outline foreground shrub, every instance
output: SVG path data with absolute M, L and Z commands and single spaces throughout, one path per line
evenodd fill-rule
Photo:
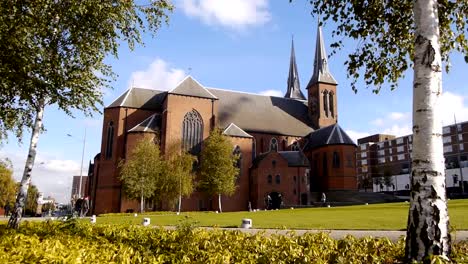
M 18 231 L 6 229 L 5 225 L 0 225 L 0 263 L 192 263 L 402 263 L 404 252 L 404 240 L 394 243 L 387 239 L 364 238 L 359 239 L 349 236 L 339 240 L 331 239 L 326 233 L 308 234 L 297 236 L 292 233 L 288 236 L 259 234 L 254 235 L 233 231 L 194 229 L 187 225 L 182 225 L 176 230 L 168 230 L 127 225 L 95 225 L 75 221 L 60 222 L 24 223 Z M 459 263 L 468 263 L 468 242 L 455 244 L 453 260 Z

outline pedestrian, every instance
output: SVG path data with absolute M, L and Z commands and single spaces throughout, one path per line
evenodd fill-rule
M 325 206 L 326 204 L 326 197 L 325 193 L 322 193 L 321 200 L 322 206 Z
M 90 198 L 86 197 L 82 200 L 82 203 L 80 217 L 85 217 L 87 215 L 89 208 L 89 199 Z
M 78 198 L 75 203 L 74 208 L 75 213 L 74 213 L 75 215 L 80 216 L 82 207 L 83 200 L 82 198 Z
M 7 217 L 8 217 L 10 209 L 11 209 L 9 204 L 7 203 L 4 207 L 4 216 Z

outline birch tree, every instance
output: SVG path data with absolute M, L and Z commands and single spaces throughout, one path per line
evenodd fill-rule
M 159 0 L 144 2 L 137 6 L 135 1 L 104 0 L 62 1 L 38 0 L 32 1 L 8 0 L 0 2 L 0 49 L 3 53 L 0 57 L 0 135 L 0 140 L 5 140 L 8 131 L 12 131 L 21 140 L 22 131 L 26 128 L 31 130 L 30 146 L 14 210 L 9 226 L 15 228 L 19 226 L 36 153 L 36 148 L 40 133 L 43 129 L 43 117 L 46 106 L 53 105 L 72 116 L 74 110 L 82 111 L 86 116 L 98 111 L 98 106 L 102 105 L 102 89 L 109 87 L 110 82 L 116 77 L 110 65 L 103 60 L 109 55 L 117 57 L 120 43 L 127 43 L 131 50 L 137 44 L 143 44 L 141 34 L 146 33 L 155 34 L 163 22 L 167 22 L 167 12 L 172 10 L 172 6 L 168 0 Z
M 239 169 L 235 165 L 239 157 L 233 154 L 233 147 L 230 142 L 222 133 L 220 129 L 214 129 L 204 143 L 201 154 L 201 160 L 199 185 L 200 189 L 209 195 L 217 195 L 219 211 L 222 212 L 221 195 L 232 195 L 236 188 L 236 180 L 239 173 Z
M 194 178 L 193 167 L 196 157 L 186 152 L 181 150 L 181 145 L 178 141 L 169 146 L 168 150 L 165 154 L 165 158 L 166 168 L 163 174 L 167 179 L 168 187 L 165 195 L 169 200 L 173 200 L 177 197 L 178 201 L 177 203 L 178 207 L 177 210 L 179 214 L 181 211 L 182 201 L 182 197 L 185 196 L 185 197 L 189 196 L 193 193 L 194 185 Z
M 449 219 L 446 201 L 444 163 L 442 139 L 442 126 L 440 114 L 440 97 L 442 93 L 442 69 L 449 70 L 450 66 L 449 59 L 452 50 L 462 53 L 468 63 L 467 19 L 468 15 L 468 0 L 414 0 L 394 1 L 328 0 L 324 1 L 310 0 L 312 14 L 320 14 L 322 21 L 332 20 L 336 26 L 332 32 L 332 36 L 348 37 L 357 41 L 356 49 L 350 53 L 346 63 L 348 77 L 353 78 L 352 89 L 357 92 L 357 80 L 364 79 L 367 86 L 377 94 L 385 82 L 392 89 L 396 88 L 397 82 L 405 73 L 407 69 L 413 69 L 413 151 L 410 207 L 409 211 L 405 254 L 407 260 L 426 260 L 432 255 L 440 255 L 449 258 L 451 247 L 451 238 L 449 232 Z M 343 45 L 341 39 L 331 45 L 336 53 Z
M 164 164 L 160 152 L 159 146 L 153 142 L 152 138 L 146 137 L 139 141 L 127 159 L 119 164 L 120 172 L 120 178 L 126 196 L 131 199 L 140 199 L 140 212 L 144 212 L 144 205 L 146 199 L 154 197 L 159 187 L 162 186 L 161 182 L 161 178 L 164 171 Z

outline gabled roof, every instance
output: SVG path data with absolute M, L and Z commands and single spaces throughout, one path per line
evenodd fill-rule
M 284 97 L 287 98 L 306 100 L 306 99 L 301 90 L 300 91 L 300 87 L 298 71 L 295 57 L 294 44 L 293 40 L 292 39 L 291 48 L 290 62 L 289 73 L 287 83 L 287 91 Z
M 159 110 L 162 108 L 162 104 L 166 95 L 167 91 L 162 91 L 150 89 L 140 88 L 131 88 L 126 91 L 112 103 L 106 108 L 121 107 L 140 108 L 154 110 Z
M 309 166 L 309 162 L 306 156 L 300 151 L 278 151 L 278 152 L 281 156 L 287 160 L 289 168 L 290 167 L 307 167 Z
M 223 132 L 223 134 L 230 136 L 237 137 L 252 138 L 252 136 L 243 130 L 233 123 L 231 123 Z
M 355 145 L 355 143 L 338 124 L 335 124 L 330 126 L 319 129 L 311 133 L 306 137 L 307 143 L 304 148 L 304 150 L 308 150 L 327 145 Z
M 312 123 L 308 116 L 308 112 L 307 101 L 291 99 L 287 98 L 261 95 L 239 92 L 210 88 L 207 89 L 218 98 L 218 119 L 220 127 L 226 127 L 231 123 L 235 124 L 240 128 L 248 133 L 259 132 L 295 136 L 304 136 L 313 131 Z
M 169 94 L 173 94 L 189 96 L 204 98 L 213 99 L 219 99 L 204 87 L 198 82 L 190 76 L 188 76 L 183 80 L 173 89 L 169 91 Z
M 337 84 L 337 82 L 334 78 L 329 70 L 328 65 L 328 61 L 327 54 L 325 48 L 324 40 L 322 32 L 322 28 L 319 23 L 316 44 L 316 48 L 314 62 L 314 66 L 313 75 L 307 87 L 309 88 L 312 85 L 320 82 L 332 84 Z
M 130 132 L 143 132 L 156 133 L 160 131 L 161 119 L 161 115 L 159 114 L 153 114 L 147 118 L 139 124 L 127 131 Z
M 307 167 L 309 166 L 309 162 L 306 156 L 300 151 L 278 151 L 277 153 L 288 162 L 288 167 Z M 277 152 L 275 151 L 270 151 L 256 156 L 256 157 L 253 161 L 252 166 L 253 168 L 257 168 L 260 164 L 269 154 Z

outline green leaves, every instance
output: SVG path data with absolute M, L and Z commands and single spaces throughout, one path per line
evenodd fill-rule
M 9 162 L 9 160 L 4 161 L 0 160 L 0 208 L 3 208 L 5 205 L 9 205 L 11 209 L 12 207 L 13 209 L 13 204 L 15 199 L 16 189 L 16 183 L 12 175 L 13 173 L 11 162 Z
M 234 231 L 192 229 L 168 230 L 125 225 L 114 226 L 98 225 L 76 222 L 44 222 L 40 223 L 25 223 L 20 230 L 7 230 L 0 224 L 0 262 L 5 263 L 167 263 L 385 263 L 403 263 L 404 239 L 394 243 L 385 238 L 379 239 L 367 237 L 358 239 L 350 236 L 335 241 L 327 233 L 308 234 L 297 236 L 293 234 L 287 235 L 271 235 L 259 234 L 255 235 Z M 455 244 L 452 259 L 458 263 L 465 263 L 468 252 L 468 242 Z M 441 258 L 432 257 L 433 263 L 449 263 Z
M 162 22 L 168 22 L 168 12 L 172 11 L 172 4 L 166 0 L 147 1 L 144 5 L 137 5 L 134 0 L 124 1 L 105 0 L 101 1 L 86 0 L 80 1 L 51 1 L 47 0 L 27 1 L 11 0 L 0 3 L 0 73 L 2 77 L 0 81 L 0 140 L 6 138 L 6 131 L 12 130 L 20 137 L 24 127 L 31 127 L 33 117 L 40 99 L 46 99 L 47 105 L 55 104 L 64 112 L 72 116 L 72 109 L 83 111 L 86 116 L 98 111 L 98 107 L 102 104 L 102 90 L 110 87 L 110 82 L 116 77 L 111 68 L 104 60 L 109 55 L 117 57 L 120 43 L 126 42 L 132 50 L 136 44 L 143 44 L 141 34 L 146 33 L 155 35 Z
M 233 146 L 229 141 L 222 133 L 220 129 L 216 129 L 211 132 L 209 137 L 205 140 L 201 154 L 201 160 L 199 185 L 200 189 L 211 195 L 219 194 L 232 195 L 236 188 L 236 183 L 235 185 L 236 178 L 240 170 L 234 165 L 239 157 L 233 155 Z

